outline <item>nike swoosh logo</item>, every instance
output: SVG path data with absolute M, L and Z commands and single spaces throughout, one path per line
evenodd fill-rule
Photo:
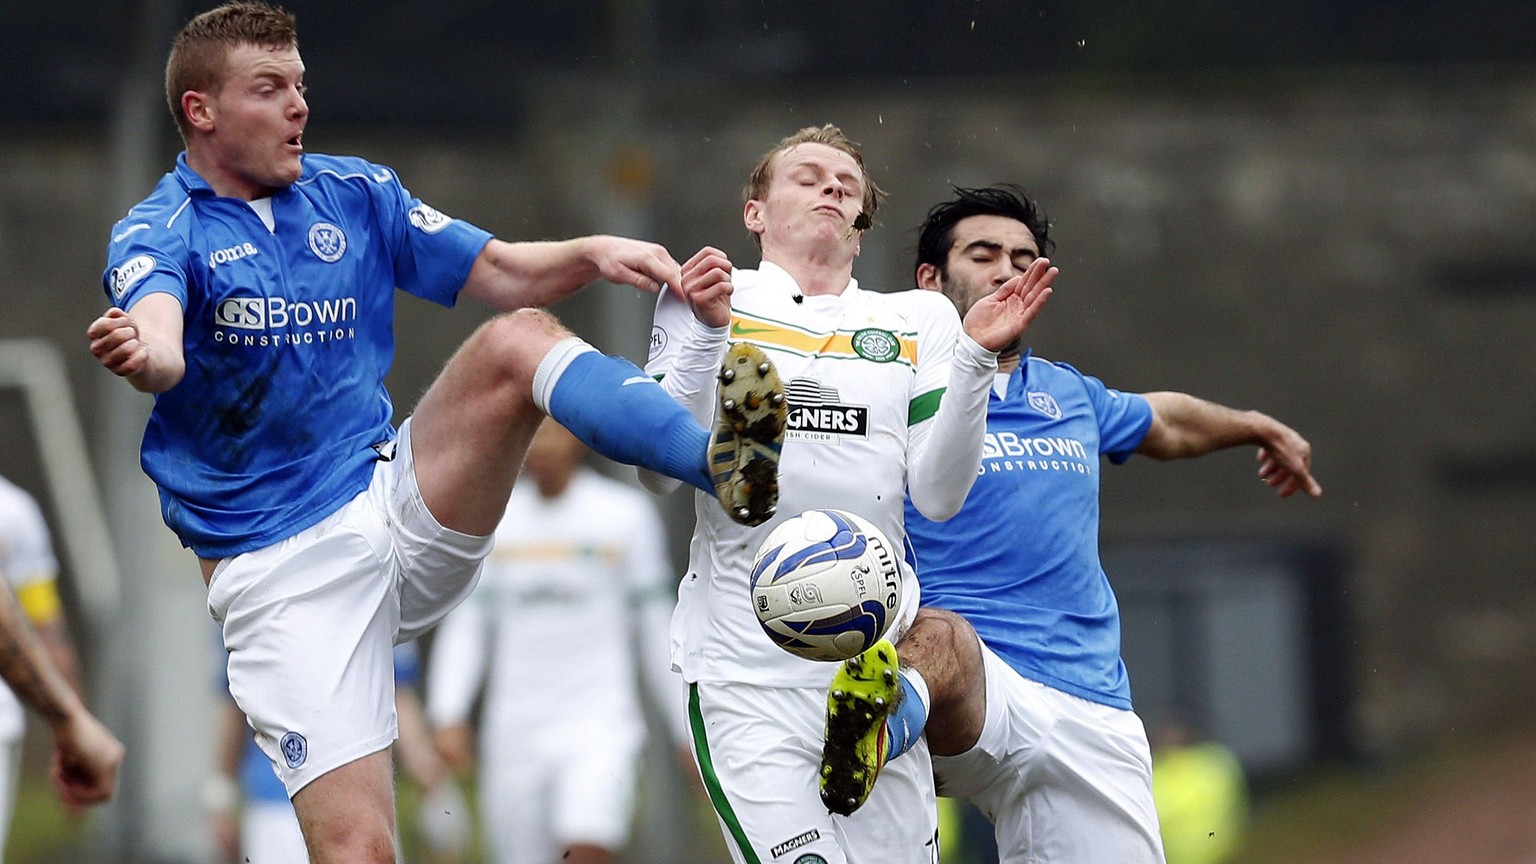
M 371 176 L 378 182 L 388 182 L 391 178 L 391 174 L 386 170 L 381 170 L 376 172 Z
M 777 328 L 767 327 L 750 327 L 744 326 L 741 322 L 737 321 L 732 323 L 731 335 L 736 336 L 773 332 Z
M 654 383 L 654 379 L 647 376 L 633 376 L 621 382 L 621 386 L 627 386 L 645 383 Z

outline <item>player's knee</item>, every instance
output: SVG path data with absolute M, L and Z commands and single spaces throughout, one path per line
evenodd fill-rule
M 935 754 L 954 755 L 968 751 L 978 740 L 985 716 L 985 674 L 979 640 L 973 628 L 962 616 L 947 610 L 922 607 L 908 632 L 898 644 L 898 653 L 904 666 L 909 662 L 925 677 L 931 701 L 926 733 Z
M 313 860 L 357 862 L 361 864 L 395 864 L 394 834 L 388 820 L 377 814 L 367 813 L 353 813 L 351 818 L 310 821 L 304 824 L 305 841 Z
M 552 314 L 543 309 L 527 308 L 496 316 L 482 325 L 465 344 L 482 369 L 495 369 L 501 379 L 525 383 L 531 382 L 535 371 L 552 346 L 571 334 Z
M 982 663 L 978 638 L 973 628 L 962 616 L 948 610 L 921 607 L 912 625 L 898 644 L 898 654 L 903 664 L 916 668 L 928 680 L 935 700 L 967 699 L 983 678 Z
M 310 853 L 315 860 L 357 862 L 361 864 L 396 864 L 397 860 L 392 835 L 378 836 L 366 836 L 359 832 L 344 838 L 335 838 L 333 842 L 324 845 Z
M 974 630 L 963 617 L 949 610 L 921 606 L 912 624 L 897 647 L 900 654 L 903 647 L 913 649 L 923 654 L 940 653 L 950 656 L 954 656 L 971 653 L 968 647 L 976 641 Z

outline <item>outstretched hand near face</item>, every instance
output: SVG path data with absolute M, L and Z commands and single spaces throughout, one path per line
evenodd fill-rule
M 700 322 L 710 327 L 722 327 L 730 324 L 732 285 L 731 278 L 733 267 L 725 253 L 712 247 L 704 247 L 682 266 L 681 293 Z
M 990 295 L 976 302 L 966 314 L 963 321 L 965 332 L 984 348 L 996 352 L 1000 352 L 1016 343 L 1036 317 L 1052 292 L 1051 284 L 1059 271 L 1044 257 L 1033 260 L 1024 273 L 1005 282 Z

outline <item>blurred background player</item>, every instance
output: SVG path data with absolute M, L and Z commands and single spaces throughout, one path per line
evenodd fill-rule
M 1152 791 L 1157 810 L 1167 864 L 1226 864 L 1241 848 L 1249 817 L 1248 783 L 1241 763 L 1230 749 L 1218 741 L 1198 736 L 1193 725 L 1175 716 L 1156 726 L 1151 734 L 1152 756 Z
M 79 689 L 76 654 L 66 628 L 56 585 L 57 567 L 46 522 L 34 497 L 5 478 L 0 476 L 0 597 L 0 675 L 8 686 L 0 688 L 0 862 L 14 807 L 19 779 L 22 740 L 25 723 L 22 702 L 30 706 L 47 721 L 55 743 L 51 775 L 58 797 L 70 808 L 100 803 L 114 794 L 117 768 L 123 757 L 123 745 L 85 709 Z
M 705 500 L 696 499 L 697 523 L 674 624 L 674 661 L 691 687 L 690 714 L 695 754 L 734 861 L 929 862 L 936 853 L 933 781 L 924 743 L 891 783 L 877 790 L 869 808 L 849 818 L 831 814 L 815 790 L 830 680 L 837 666 L 798 658 L 774 645 L 758 625 L 748 591 L 753 555 L 774 526 L 808 508 L 843 508 L 870 520 L 898 546 L 904 537 L 902 505 L 905 489 L 934 518 L 947 518 L 961 505 L 980 461 L 985 401 L 996 367 L 996 352 L 1016 340 L 1045 301 L 1054 272 L 1043 262 L 991 292 L 962 319 L 944 298 L 918 291 L 882 293 L 862 288 L 851 273 L 880 196 L 857 145 L 832 125 L 804 128 L 776 143 L 754 167 L 745 191 L 744 225 L 760 246 L 763 261 L 757 270 L 737 270 L 719 249 L 705 247 L 682 267 L 686 303 L 671 295 L 658 298 L 655 347 L 647 368 L 667 390 L 706 417 L 717 392 L 729 392 L 736 380 L 714 378 L 728 343 L 758 345 L 783 376 L 791 413 L 783 453 L 780 517 L 752 530 L 716 517 Z M 910 571 L 904 568 L 907 605 L 897 616 L 909 616 L 919 596 Z
M 56 582 L 58 565 L 53 552 L 50 534 L 40 508 L 32 495 L 0 475 L 0 569 L 52 662 L 76 694 L 81 693 L 77 655 L 64 619 Z M 0 857 L 1 861 L 19 784 L 25 716 L 21 703 L 9 688 L 0 687 Z
M 227 695 L 227 681 L 221 677 L 220 687 L 225 696 L 219 718 L 215 772 L 206 780 L 202 795 L 221 861 L 251 864 L 302 864 L 309 861 L 298 820 L 284 786 L 257 745 L 243 711 Z M 469 819 L 465 803 L 447 767 L 438 756 L 426 723 L 420 697 L 421 664 L 416 641 L 395 646 L 395 696 L 399 733 L 395 754 L 404 774 L 422 793 L 421 820 L 447 826 L 423 833 L 427 861 L 458 861 L 468 848 Z
M 993 820 L 1001 862 L 1066 861 L 1160 864 L 1164 858 L 1151 786 L 1152 759 L 1144 725 L 1132 709 L 1128 677 L 1121 656 L 1118 606 L 1099 559 L 1100 457 L 1117 464 L 1138 453 L 1160 460 L 1196 457 L 1229 447 L 1257 446 L 1258 476 L 1282 497 L 1323 491 L 1310 474 L 1311 447 L 1296 431 L 1257 411 L 1238 411 L 1176 392 L 1131 393 L 1115 390 L 1067 365 L 1031 356 L 1017 342 L 1003 350 L 986 410 L 987 444 L 979 475 L 959 513 L 946 522 L 930 521 L 909 501 L 906 524 L 916 556 L 925 607 L 899 642 L 903 680 L 923 679 L 929 700 L 903 702 L 888 719 L 893 739 L 925 726 L 940 792 L 969 799 Z M 1011 186 L 956 190 L 956 197 L 933 207 L 920 231 L 915 275 L 919 287 L 946 295 L 962 313 L 1003 283 L 1027 271 L 1051 245 L 1046 217 L 1036 203 Z M 887 755 L 880 752 L 864 769 L 877 772 Z
M 639 688 L 643 680 L 666 721 L 669 748 L 687 759 L 683 687 L 669 669 L 668 622 L 676 595 L 660 514 L 649 495 L 582 465 L 588 449 L 558 423 L 547 419 L 536 432 L 479 585 L 434 633 L 429 662 L 428 709 L 441 751 L 455 767 L 467 770 L 478 752 L 476 779 L 486 847 L 493 864 L 608 864 L 628 841 L 646 726 Z M 471 708 L 482 693 L 478 737 L 471 729 Z

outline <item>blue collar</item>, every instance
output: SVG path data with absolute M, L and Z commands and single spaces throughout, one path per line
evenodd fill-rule
M 212 196 L 216 194 L 210 185 L 188 164 L 186 150 L 178 154 L 173 172 L 178 181 L 189 194 L 200 194 Z

